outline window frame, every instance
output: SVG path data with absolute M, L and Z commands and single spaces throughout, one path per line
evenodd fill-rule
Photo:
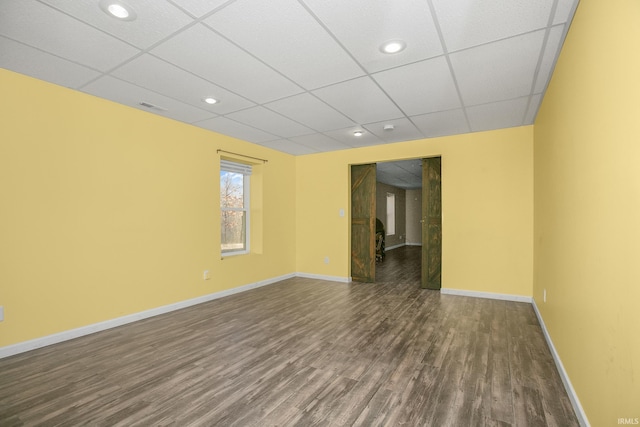
M 250 252 L 250 197 L 251 165 L 245 164 L 230 160 L 221 159 L 220 164 L 220 187 L 222 184 L 222 177 L 224 172 L 242 175 L 243 199 L 242 207 L 224 207 L 222 204 L 222 190 L 220 194 L 220 223 L 221 229 L 220 233 L 221 243 L 220 248 L 222 257 L 233 256 L 247 254 Z M 243 212 L 244 222 L 244 247 L 241 249 L 224 249 L 222 239 L 222 223 L 224 216 L 224 212 Z

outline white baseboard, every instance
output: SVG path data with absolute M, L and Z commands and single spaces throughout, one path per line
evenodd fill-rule
M 410 243 L 406 242 L 404 243 L 403 243 L 391 246 L 385 247 L 385 251 L 387 251 L 402 247 L 407 246 L 422 246 L 422 243 Z
M 533 298 L 529 296 L 524 296 L 507 294 L 503 294 L 487 292 L 472 291 L 453 289 L 445 288 L 441 288 L 441 293 L 443 294 L 465 296 L 490 299 L 511 301 L 515 302 L 519 302 L 532 303 Z
M 256 288 L 276 283 L 289 278 L 300 277 L 347 283 L 352 282 L 350 277 L 331 276 L 303 273 L 293 273 L 218 292 L 140 312 L 62 332 L 0 348 L 0 359 L 83 336 L 113 328 L 144 319 L 243 292 Z M 515 295 L 442 288 L 440 293 L 445 294 L 521 302 L 527 302 L 532 304 L 548 345 L 579 422 L 582 427 L 590 427 L 587 417 L 561 361 L 533 297 Z
M 532 304 L 547 343 L 550 350 L 566 391 L 569 397 L 579 423 L 582 427 L 590 427 L 590 424 L 573 387 L 566 371 L 558 354 L 541 315 L 534 300 L 532 300 Z
M 399 244 L 391 246 L 387 246 L 385 247 L 385 251 L 388 251 L 405 246 L 406 244 L 404 243 L 400 243 L 402 244 Z
M 442 288 L 440 293 L 444 294 L 466 296 L 492 299 L 531 303 L 538 320 L 555 363 L 579 423 L 583 427 L 590 427 L 590 424 L 573 387 L 566 371 L 557 352 L 533 297 L 505 294 L 461 290 L 455 289 Z
M 206 302 L 271 284 L 287 279 L 295 277 L 295 273 L 264 280 L 214 293 L 183 301 L 120 317 L 66 331 L 3 347 L 0 347 L 0 359 L 61 342 L 124 325 L 129 323 L 181 309 Z
M 294 275 L 297 277 L 315 279 L 338 282 L 346 283 L 350 283 L 352 281 L 351 277 L 332 276 L 304 273 L 299 272 Z

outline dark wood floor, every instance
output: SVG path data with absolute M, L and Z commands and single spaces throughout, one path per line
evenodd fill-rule
M 418 289 L 419 271 L 388 273 L 401 258 L 415 256 L 415 247 L 391 251 L 379 267 L 377 284 L 348 284 L 297 278 L 16 356 L 0 360 L 0 426 L 26 425 L 175 426 L 355 425 L 454 426 L 575 426 L 576 420 L 531 306 L 527 304 L 447 295 Z
M 415 284 L 419 286 L 421 278 L 421 247 L 417 246 L 404 246 L 386 252 L 383 261 L 376 263 L 376 273 L 375 278 L 377 283 L 385 283 L 396 284 L 405 283 L 409 285 Z

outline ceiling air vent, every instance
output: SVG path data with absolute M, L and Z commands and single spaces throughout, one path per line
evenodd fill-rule
M 139 105 L 140 105 L 147 108 L 156 110 L 161 111 L 167 111 L 167 109 L 147 102 L 142 101 L 144 102 L 140 102 Z

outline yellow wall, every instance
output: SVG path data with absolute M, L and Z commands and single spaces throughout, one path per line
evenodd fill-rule
M 532 291 L 533 186 L 532 127 L 525 127 L 294 157 L 0 69 L 3 92 L 0 134 L 0 235 L 0 303 L 5 309 L 5 320 L 0 323 L 0 347 L 295 272 L 349 278 L 349 164 L 441 155 L 443 160 L 443 286 L 447 288 L 530 296 Z M 260 220 L 262 233 L 251 255 L 219 259 L 218 148 L 270 159 L 258 174 L 262 183 L 262 215 L 254 215 L 252 220 Z M 203 281 L 202 272 L 211 269 L 213 280 Z
M 640 206 L 640 56 L 640 3 L 636 0 L 581 0 L 552 80 L 535 123 L 534 144 L 535 172 L 535 215 L 534 298 L 588 418 L 593 426 L 618 426 L 617 419 L 640 417 Z M 547 303 L 543 302 L 543 290 L 547 289 Z
M 349 278 L 349 165 L 391 160 L 442 155 L 443 241 L 443 267 L 442 286 L 446 288 L 527 296 L 532 296 L 533 228 L 533 127 L 523 127 L 338 151 L 296 157 L 297 167 L 297 272 Z M 345 217 L 339 217 L 340 208 L 345 210 Z M 328 255 L 329 265 L 323 262 Z
M 0 69 L 0 118 L 0 304 L 5 308 L 5 320 L 0 323 L 0 347 L 294 272 L 295 263 L 295 187 L 291 178 L 295 173 L 294 157 L 143 112 Z M 262 237 L 256 247 L 262 253 L 220 259 L 219 157 L 215 149 L 224 149 L 270 160 L 262 169 Z M 203 281 L 203 270 L 210 269 L 212 280 Z
M 617 418 L 640 418 L 640 322 L 637 315 L 640 298 L 640 142 L 640 3 L 636 0 L 582 0 L 534 126 L 293 157 L 0 69 L 0 118 L 0 304 L 5 308 L 5 320 L 0 323 L 0 347 L 294 272 L 348 278 L 349 272 L 349 164 L 441 155 L 443 168 L 443 288 L 533 296 L 590 422 L 593 426 L 617 425 Z M 262 189 L 262 208 L 254 218 L 262 231 L 251 255 L 219 259 L 218 148 L 270 159 L 259 173 Z M 212 271 L 212 281 L 202 281 L 203 269 Z

